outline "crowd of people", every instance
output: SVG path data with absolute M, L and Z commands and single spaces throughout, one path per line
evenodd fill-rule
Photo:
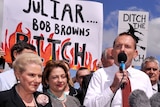
M 64 60 L 49 60 L 44 67 L 41 58 L 36 54 L 36 50 L 34 46 L 25 42 L 20 41 L 14 45 L 11 49 L 11 57 L 13 63 L 9 64 L 11 68 L 8 70 L 4 70 L 4 68 L 0 68 L 1 73 L 0 74 L 0 107 L 160 107 L 160 82 L 159 84 L 160 77 L 160 69 L 159 62 L 156 58 L 152 56 L 146 57 L 142 63 L 140 70 L 133 67 L 132 61 L 138 54 L 136 47 L 136 41 L 131 34 L 127 32 L 123 32 L 117 36 L 113 42 L 113 48 L 106 48 L 102 53 L 101 58 L 101 62 L 97 64 L 98 68 L 96 71 L 91 71 L 87 68 L 83 66 L 78 69 L 77 70 L 75 77 L 71 77 L 70 70 L 70 64 Z M 3 57 L 6 53 L 0 48 L 0 57 Z M 79 83 L 80 88 L 76 89 L 74 86 L 75 82 Z

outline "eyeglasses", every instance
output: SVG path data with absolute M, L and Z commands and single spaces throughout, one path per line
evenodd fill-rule
M 157 71 L 159 69 L 155 68 L 147 68 L 144 70 L 151 71 L 149 70 Z

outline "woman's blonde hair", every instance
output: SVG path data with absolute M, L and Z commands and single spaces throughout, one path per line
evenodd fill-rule
M 26 69 L 26 67 L 25 66 L 29 64 L 33 64 L 32 63 L 42 66 L 40 67 L 44 66 L 42 65 L 42 61 L 40 57 L 36 54 L 32 53 L 21 53 L 23 54 L 18 55 L 14 62 L 13 63 L 13 67 L 14 71 L 24 72 Z

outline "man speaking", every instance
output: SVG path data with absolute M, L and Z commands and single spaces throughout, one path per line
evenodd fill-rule
M 114 59 L 114 65 L 110 67 L 98 69 L 93 75 L 89 84 L 87 92 L 85 97 L 84 104 L 87 107 L 129 107 L 129 95 L 133 90 L 138 89 L 142 90 L 146 93 L 148 97 L 151 97 L 153 93 L 151 83 L 148 76 L 143 72 L 139 70 L 132 67 L 132 61 L 138 54 L 137 50 L 136 49 L 136 41 L 132 34 L 128 32 L 126 32 L 120 34 L 119 35 L 114 41 L 112 55 Z M 120 53 L 121 54 L 125 55 L 120 57 L 126 57 L 126 61 L 118 61 L 119 57 Z M 121 67 L 122 66 L 125 68 L 121 69 Z

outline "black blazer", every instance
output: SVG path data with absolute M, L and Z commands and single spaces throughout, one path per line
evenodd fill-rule
M 15 86 L 17 85 L 13 86 L 10 90 L 0 92 L 0 107 L 26 107 L 19 95 L 17 93 L 15 89 Z M 51 107 L 50 103 L 49 103 L 44 106 L 41 105 L 37 103 L 36 99 L 39 94 L 42 94 L 39 92 L 35 92 L 34 94 L 35 100 L 36 102 L 38 107 Z
M 75 87 L 69 86 L 69 95 L 72 96 L 76 97 L 78 93 L 77 89 L 73 88 Z
M 93 73 L 90 74 L 83 77 L 82 86 L 82 87 L 78 89 L 78 95 L 76 96 L 79 100 L 82 106 L 84 101 L 84 100 L 88 87 L 90 81 L 93 75 Z
M 158 81 L 158 92 L 160 92 L 160 83 Z

